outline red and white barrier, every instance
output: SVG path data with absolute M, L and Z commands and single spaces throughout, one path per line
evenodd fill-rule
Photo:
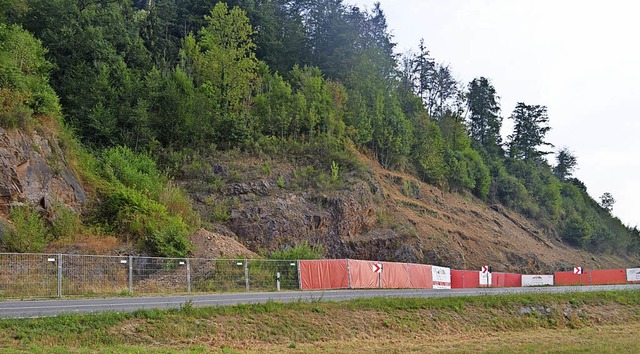
M 409 279 L 409 269 L 407 264 L 405 263 L 382 262 L 382 272 L 381 274 L 382 288 L 410 288 Z
M 433 289 L 433 281 L 432 266 L 428 265 L 417 264 L 413 264 L 409 263 L 411 264 L 407 264 L 409 272 L 409 288 Z
M 452 288 L 479 288 L 479 277 L 480 271 L 458 270 L 451 270 L 451 277 L 452 285 L 451 283 Z
M 640 268 L 601 270 L 585 270 L 581 272 L 557 272 L 553 275 L 524 275 L 512 273 L 490 272 L 488 266 L 485 272 L 479 271 L 455 270 L 446 267 L 418 264 L 353 260 L 300 260 L 300 286 L 301 290 L 324 289 L 338 289 L 405 288 L 438 289 L 492 287 L 520 287 L 561 285 L 591 285 L 640 283 Z
M 480 272 L 478 273 L 479 279 L 479 287 L 491 287 L 492 285 L 492 273 L 488 272 Z
M 348 277 L 347 260 L 344 259 L 340 260 L 299 260 L 300 272 L 300 285 L 302 290 L 327 289 L 345 289 L 349 287 Z
M 521 284 L 522 287 L 535 286 L 550 286 L 554 285 L 554 275 L 522 275 Z
M 433 289 L 451 289 L 452 285 L 451 282 L 451 269 L 446 267 L 432 266 L 432 273 Z
M 626 278 L 627 282 L 631 283 L 635 283 L 640 282 L 640 268 L 628 268 L 630 269 L 626 269 Z

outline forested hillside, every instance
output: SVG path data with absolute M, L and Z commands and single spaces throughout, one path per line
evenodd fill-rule
M 238 163 L 255 159 L 283 164 L 279 167 L 261 163 L 265 175 L 288 169 L 295 172 L 273 176 L 278 187 L 303 192 L 311 189 L 326 192 L 352 188 L 371 176 L 359 158 L 361 152 L 375 159 L 384 169 L 406 173 L 440 189 L 481 200 L 485 205 L 501 205 L 526 217 L 546 234 L 542 236 L 599 254 L 634 255 L 640 251 L 640 233 L 612 215 L 613 198 L 606 194 L 599 202 L 590 197 L 584 184 L 572 176 L 579 160 L 566 148 L 558 149 L 551 165 L 547 158 L 556 149 L 545 140 L 553 121 L 542 102 L 519 103 L 513 112 L 502 112 L 497 93 L 489 78 L 479 77 L 468 83 L 456 82 L 452 67 L 438 63 L 424 42 L 416 43 L 417 52 L 398 55 L 382 8 L 362 9 L 343 4 L 341 0 L 246 0 L 220 2 L 199 0 L 0 0 L 0 123 L 2 131 L 56 129 L 69 161 L 92 197 L 83 208 L 67 212 L 40 210 L 7 192 L 3 245 L 9 251 L 43 251 L 45 244 L 83 233 L 130 241 L 146 252 L 167 256 L 185 256 L 192 248 L 186 236 L 201 226 L 230 225 L 236 203 L 217 204 L 210 198 L 199 202 L 210 206 L 208 214 L 196 213 L 192 204 L 200 197 L 189 178 L 205 181 L 203 189 L 218 191 L 235 178 L 234 171 L 214 174 L 201 171 L 215 170 L 216 156 L 236 156 Z M 291 246 L 292 239 L 263 240 L 252 249 Z M 513 121 L 515 127 L 504 142 L 501 135 L 503 116 Z M 403 186 L 411 196 L 412 184 Z M 232 230 L 248 229 L 235 225 Z

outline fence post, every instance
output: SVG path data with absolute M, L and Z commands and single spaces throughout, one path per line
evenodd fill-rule
M 188 293 L 191 293 L 191 275 L 190 266 L 190 262 L 189 258 L 186 258 L 187 279 L 187 289 Z
M 250 289 L 249 280 L 248 261 L 246 257 L 244 260 L 245 282 L 246 290 L 248 292 Z
M 347 268 L 348 282 L 348 288 L 351 289 L 352 289 L 351 275 L 350 270 L 350 265 L 348 257 L 346 260 L 347 264 Z
M 133 256 L 130 255 L 129 257 L 128 264 L 128 270 L 129 286 L 129 290 L 130 294 L 133 294 Z
M 62 254 L 58 254 L 58 259 L 57 266 L 58 264 L 57 275 L 57 295 L 60 299 L 62 296 Z
M 298 275 L 299 289 L 302 290 L 302 283 L 300 267 L 300 260 L 297 260 L 297 271 Z

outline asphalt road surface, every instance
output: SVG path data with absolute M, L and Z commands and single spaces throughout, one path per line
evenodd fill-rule
M 239 304 L 245 304 L 264 303 L 268 301 L 283 302 L 343 301 L 361 298 L 390 297 L 419 298 L 428 298 L 508 294 L 586 292 L 595 291 L 624 290 L 640 290 L 640 284 L 630 284 L 628 285 L 611 285 L 589 286 L 508 288 L 484 288 L 444 290 L 426 289 L 397 290 L 389 289 L 357 290 L 299 291 L 291 291 L 260 293 L 246 293 L 143 297 L 110 298 L 90 299 L 70 299 L 26 301 L 0 301 L 0 318 L 22 318 L 52 316 L 61 314 L 76 313 L 122 312 L 156 308 L 161 309 L 177 308 L 189 301 L 194 306 L 225 306 Z

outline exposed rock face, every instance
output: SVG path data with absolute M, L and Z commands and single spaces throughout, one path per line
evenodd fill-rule
M 271 163 L 272 171 L 267 178 L 259 162 L 238 162 L 238 157 L 234 155 L 234 161 L 215 161 L 212 165 L 216 175 L 224 178 L 226 183 L 222 188 L 209 186 L 205 180 L 198 178 L 183 181 L 183 185 L 190 191 L 208 228 L 220 226 L 220 207 L 229 212 L 221 228 L 254 252 L 278 250 L 304 241 L 325 246 L 327 257 L 422 263 L 447 266 L 459 269 L 479 269 L 482 265 L 491 264 L 496 271 L 526 272 L 536 274 L 564 269 L 572 264 L 583 264 L 593 269 L 626 266 L 635 261 L 600 255 L 596 258 L 591 255 L 563 244 L 553 235 L 519 215 L 498 205 L 488 205 L 473 197 L 450 193 L 420 182 L 405 174 L 385 170 L 373 163 L 371 175 L 345 176 L 346 182 L 332 188 L 319 189 L 302 187 L 294 176 L 296 167 L 282 163 Z M 407 181 L 417 188 L 406 190 Z M 279 182 L 275 176 L 284 176 L 285 183 Z
M 304 240 L 314 243 L 323 243 L 329 253 L 335 256 L 353 256 L 353 251 L 349 245 L 349 239 L 367 232 L 376 223 L 376 214 L 373 208 L 373 196 L 368 185 L 362 181 L 345 190 L 323 193 L 310 191 L 301 193 L 275 190 L 272 198 L 260 198 L 251 203 L 243 203 L 231 213 L 230 227 L 249 248 L 254 249 L 266 247 L 271 250 L 287 245 L 295 244 Z M 238 188 L 230 188 L 232 192 L 237 192 Z
M 77 212 L 81 211 L 81 206 L 86 200 L 86 194 L 78 179 L 67 165 L 65 157 L 57 139 L 35 132 L 27 134 L 19 130 L 7 130 L 0 128 L 0 214 L 7 214 L 9 205 L 22 204 L 38 205 L 47 211 L 55 203 L 63 203 Z

